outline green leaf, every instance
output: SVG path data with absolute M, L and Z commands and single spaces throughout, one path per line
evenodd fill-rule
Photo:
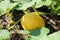
M 1 2 L 0 3 L 0 16 L 6 13 L 9 13 L 11 9 L 15 7 L 17 4 L 18 3 L 10 3 L 10 0 L 5 0 Z
M 31 31 L 30 36 L 31 34 L 31 40 L 34 40 L 32 39 L 36 40 L 40 40 L 44 37 L 49 33 L 49 29 L 48 29 L 44 27 Z
M 55 14 L 60 15 L 60 0 L 52 0 L 52 5 L 51 3 L 50 8 L 53 14 Z
M 48 39 L 51 40 L 60 40 L 60 36 L 58 35 L 60 35 L 60 31 L 58 31 L 52 34 L 48 35 Z
M 19 0 L 16 2 L 19 2 L 19 4 L 17 8 L 15 9 L 20 10 L 25 10 L 30 7 L 34 5 L 34 1 L 30 0 Z
M 43 28 L 39 28 L 34 30 L 23 30 L 23 32 L 21 31 L 23 34 L 30 34 L 24 39 L 27 40 L 60 40 L 60 35 L 59 37 L 60 33 L 60 30 L 54 33 L 47 35 L 49 33 L 49 29 L 45 28 L 46 27 L 41 27 Z
M 26 39 L 26 40 L 30 39 L 28 40 L 40 40 L 40 37 L 42 40 L 44 36 L 45 39 L 45 36 L 49 33 L 49 29 L 48 29 L 44 27 L 40 28 L 34 30 L 32 30 L 28 31 L 30 32 L 30 34 Z
M 57 15 L 60 15 L 60 5 L 59 5 L 56 10 L 57 11 Z
M 58 35 L 60 35 L 60 31 L 58 31 L 49 35 L 46 34 L 49 32 L 47 28 L 41 28 L 41 32 L 40 30 L 41 33 L 39 35 L 35 35 L 39 33 L 39 30 L 38 32 L 34 31 L 33 31 L 31 36 L 31 34 L 25 39 L 28 40 L 60 40 L 60 36 Z M 48 32 L 47 33 L 47 31 L 48 31 Z
M 43 35 L 43 36 L 49 33 L 49 29 L 48 29 L 44 27 L 40 28 L 34 30 L 32 30 L 28 31 L 30 32 L 30 35 L 37 36 Z
M 8 30 L 4 29 L 2 30 L 0 30 L 0 40 L 7 40 L 5 39 L 9 38 L 10 34 Z
M 60 36 L 58 35 L 60 35 L 60 31 L 58 31 L 49 35 L 44 36 L 41 38 L 39 39 L 42 40 L 60 40 Z
M 44 27 L 40 28 L 38 28 L 34 30 L 20 30 L 20 33 L 23 34 L 30 34 L 24 39 L 29 40 L 39 40 L 40 38 L 44 39 L 42 37 L 46 38 L 44 37 L 49 33 L 49 29 L 48 29 Z
M 38 8 L 44 6 L 42 5 L 48 6 L 53 2 L 50 0 L 37 0 L 36 3 L 35 7 Z

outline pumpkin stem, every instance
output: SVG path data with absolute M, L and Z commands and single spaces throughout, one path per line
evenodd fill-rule
M 29 13 L 24 10 L 21 10 L 26 14 L 27 14 Z
M 38 16 L 39 14 L 39 13 L 36 9 L 34 5 L 32 7 L 34 11 L 35 11 Z

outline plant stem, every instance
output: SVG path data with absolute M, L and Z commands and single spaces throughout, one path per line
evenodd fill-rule
M 27 14 L 29 13 L 24 10 L 22 11 L 26 14 Z
M 13 26 L 6 28 L 9 30 L 15 27 L 18 23 L 19 22 L 22 20 L 20 19 L 16 22 L 15 23 Z M 14 8 L 20 3 L 17 3 L 15 7 L 11 8 L 13 9 L 12 11 L 13 13 Z M 29 13 L 24 10 L 21 10 L 26 14 L 27 14 Z
M 9 30 L 15 27 L 18 23 L 19 22 L 22 20 L 20 18 L 14 25 L 8 28 L 8 30 Z
M 32 7 L 33 9 L 36 13 L 38 16 L 40 14 L 35 8 L 34 4 Z
M 13 26 L 6 28 L 9 30 L 15 27 L 18 23 L 19 22 L 22 20 L 20 19 L 16 22 L 15 23 Z M 22 11 L 26 14 L 28 13 L 24 10 Z

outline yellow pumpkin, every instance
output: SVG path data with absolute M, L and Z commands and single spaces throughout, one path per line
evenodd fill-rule
M 29 13 L 24 15 L 23 16 L 21 20 L 21 24 L 24 30 L 31 30 L 41 27 L 45 26 L 45 25 L 44 21 L 42 17 L 36 14 L 36 12 L 31 12 L 33 13 Z

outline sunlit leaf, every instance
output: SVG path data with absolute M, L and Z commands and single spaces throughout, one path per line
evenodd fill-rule
M 35 7 L 38 8 L 44 6 L 42 5 L 48 6 L 53 2 L 50 0 L 37 0 L 36 3 Z
M 26 10 L 28 8 L 33 6 L 34 5 L 34 1 L 30 0 L 20 0 L 16 2 L 19 2 L 19 4 L 17 8 L 15 9 L 20 10 Z
M 58 35 L 60 35 L 60 31 L 58 31 L 52 34 L 48 35 L 48 39 L 51 40 L 60 40 L 60 36 Z
M 0 30 L 0 40 L 7 40 L 5 39 L 9 38 L 10 34 L 8 30 L 4 29 L 2 30 Z
M 49 33 L 49 29 L 48 29 L 44 27 L 40 28 L 33 30 L 28 31 L 30 32 L 28 37 L 26 37 L 26 40 L 40 40 L 40 37 L 42 40 L 44 36 L 45 39 L 45 36 Z
M 0 3 L 0 16 L 6 13 L 9 13 L 11 9 L 15 7 L 17 4 L 18 3 L 10 3 L 10 0 L 5 0 L 1 2 Z

